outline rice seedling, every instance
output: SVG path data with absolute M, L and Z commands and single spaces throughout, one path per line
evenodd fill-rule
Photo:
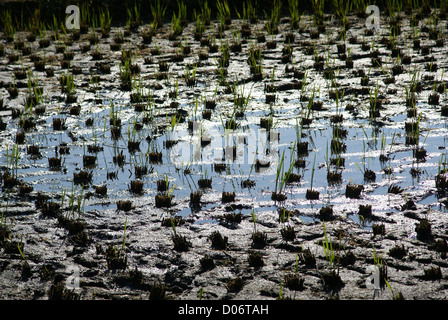
M 378 82 L 377 81 L 377 85 L 373 94 L 372 93 L 370 89 L 369 94 L 370 103 L 369 112 L 369 117 L 373 122 L 373 119 L 379 117 L 380 115 L 381 102 L 378 100 L 379 88 Z
M 375 222 L 372 226 L 372 231 L 374 236 L 379 235 L 384 235 L 385 233 L 385 225 L 383 224 L 375 224 Z
M 202 2 L 200 8 L 200 14 L 201 18 L 205 25 L 205 26 L 209 26 L 211 23 L 211 9 L 208 4 L 208 1 L 206 0 Z
M 127 258 L 126 249 L 126 238 L 127 222 L 127 218 L 126 218 L 124 227 L 123 238 L 120 249 L 115 245 L 110 244 L 107 249 L 105 253 L 108 269 L 114 270 L 117 269 L 126 270 L 128 262 Z
M 164 2 L 160 0 L 153 0 L 155 1 L 151 1 L 150 8 L 151 8 L 152 18 L 151 28 L 155 30 L 156 29 L 162 26 L 164 22 L 164 19 L 167 7 L 166 5 L 163 5 Z
M 323 12 L 325 4 L 325 1 L 323 0 L 311 0 L 311 3 L 313 11 L 313 21 L 315 26 L 319 26 L 323 25 Z
M 400 245 L 396 245 L 390 249 L 389 250 L 388 252 L 389 256 L 393 257 L 397 259 L 402 259 L 405 255 L 406 257 L 407 252 L 403 245 L 399 246 Z
M 227 1 L 228 0 L 221 0 L 216 2 L 217 16 L 221 28 L 225 29 L 225 25 L 226 26 L 231 24 L 231 14 L 229 5 Z
M 62 23 L 58 21 L 57 17 L 53 13 L 53 17 L 52 24 L 49 24 L 47 28 L 48 29 L 52 31 L 54 40 L 55 42 L 59 40 L 60 34 L 59 35 L 60 29 L 60 25 L 61 27 Z
M 294 0 L 288 0 L 288 7 L 290 15 L 291 20 L 290 21 L 290 25 L 292 30 L 295 30 L 299 28 L 299 25 L 301 17 L 299 9 L 299 2 Z
M 62 74 L 59 80 L 61 85 L 61 91 L 66 94 L 66 103 L 73 103 L 77 101 L 76 92 L 76 85 L 74 79 L 74 77 L 72 73 L 68 71 L 67 71 L 63 74 Z
M 339 274 L 339 264 L 340 256 L 336 257 L 336 255 L 332 245 L 331 240 L 328 240 L 327 234 L 324 221 L 323 223 L 324 231 L 324 239 L 322 242 L 322 244 L 327 262 L 330 269 L 329 271 L 322 271 L 321 275 L 323 283 L 327 288 L 335 290 L 339 290 L 341 288 L 345 285 L 342 280 Z
M 177 0 L 178 12 L 178 16 L 180 19 L 181 24 L 184 28 L 188 23 L 187 12 L 187 8 L 186 4 L 184 4 L 182 0 Z
M 288 213 L 288 217 L 286 217 L 286 210 L 283 208 L 281 208 L 280 211 L 281 212 L 280 219 L 283 225 L 282 224 L 281 233 L 282 239 L 286 241 L 293 241 L 296 237 L 295 231 L 293 226 L 289 224 L 285 225 L 285 221 L 289 221 L 289 210 Z
M 315 166 L 316 154 L 315 154 L 313 162 L 313 166 L 311 174 L 310 187 L 306 192 L 306 199 L 310 200 L 314 200 L 319 199 L 319 191 L 315 190 L 313 190 L 313 184 L 314 178 Z
M 434 267 L 434 266 L 424 270 L 424 272 L 423 279 L 428 280 L 439 280 L 443 278 L 442 276 L 442 272 L 440 266 Z
M 109 9 L 106 5 L 106 7 L 102 9 L 100 9 L 99 14 L 99 23 L 101 30 L 102 36 L 105 37 L 109 36 L 109 35 L 111 28 L 112 19 L 110 15 Z
M 394 291 L 391 286 L 388 282 L 387 280 L 384 280 L 386 285 L 387 285 L 392 296 L 392 300 L 405 300 L 405 299 L 401 291 L 395 292 Z
M 141 3 L 137 3 L 137 0 L 132 8 L 127 7 L 126 11 L 127 13 L 127 20 L 126 24 L 130 31 L 136 31 L 141 23 Z
M 335 269 L 336 259 L 335 250 L 333 249 L 333 245 L 327 234 L 327 231 L 325 225 L 325 221 L 322 222 L 324 233 L 324 239 L 322 242 L 322 246 L 324 250 L 325 257 L 327 261 L 330 268 Z
M 193 14 L 193 20 L 194 20 L 196 25 L 195 26 L 194 36 L 196 41 L 201 41 L 202 37 L 206 30 L 206 22 L 203 20 L 204 18 L 201 13 L 197 13 L 196 9 L 194 9 Z
M 6 166 L 8 174 L 3 176 L 4 183 L 4 187 L 13 186 L 17 183 L 16 178 L 18 174 L 18 165 L 20 157 L 20 151 L 19 144 L 17 143 L 12 146 L 11 152 L 9 152 L 9 145 L 7 146 L 6 151 Z M 11 180 L 9 183 L 7 178 L 10 174 L 10 172 L 12 173 Z
M 226 236 L 223 237 L 221 233 L 218 231 L 214 231 L 209 237 L 212 243 L 212 247 L 219 250 L 226 250 L 228 245 L 228 237 Z
M 130 186 L 129 190 L 133 193 L 136 194 L 142 194 L 143 190 L 143 185 L 144 183 L 140 180 L 132 180 Z
M 185 68 L 184 75 L 184 79 L 188 87 L 194 87 L 196 84 L 196 80 L 197 66 L 194 67 L 192 71 L 190 67 L 191 66 L 186 65 Z
M 247 16 L 246 17 L 250 22 L 251 23 L 256 23 L 258 20 L 258 16 L 257 12 L 258 4 L 257 0 L 251 1 L 253 0 L 248 0 L 243 3 L 243 16 Z
M 6 220 L 5 213 L 7 212 L 11 195 L 11 193 L 9 189 L 6 193 L 5 191 L 6 197 L 6 204 L 4 208 L 1 212 L 0 223 L 0 244 L 1 244 L 8 239 L 10 239 L 11 235 L 11 229 Z M 1 174 L 0 174 L 1 177 L 3 175 Z
M 286 183 L 287 179 L 293 168 L 293 164 L 291 165 L 285 177 L 284 170 L 285 151 L 283 151 L 282 156 L 278 165 L 276 175 L 275 191 L 272 194 L 271 199 L 275 201 L 282 201 L 286 200 L 286 195 L 282 193 L 284 187 Z M 292 164 L 295 162 L 291 161 Z
M 267 236 L 264 232 L 258 231 L 257 232 L 257 227 L 256 223 L 257 223 L 255 212 L 256 211 L 252 210 L 251 213 L 252 220 L 254 228 L 251 238 L 252 240 L 252 246 L 256 248 L 263 248 L 266 246 L 267 242 Z
M 215 264 L 213 258 L 212 258 L 208 256 L 205 256 L 199 260 L 201 267 L 201 271 L 206 271 L 214 269 L 216 265 Z
M 262 59 L 261 50 L 258 48 L 252 43 L 249 51 L 248 64 L 249 64 L 251 73 L 255 75 L 257 74 L 261 74 L 262 75 L 263 68 L 262 63 Z
M 277 0 L 273 0 L 272 6 L 271 10 L 269 14 L 265 11 L 264 13 L 267 21 L 265 25 L 267 30 L 268 34 L 273 35 L 278 33 L 278 27 L 280 16 L 282 4 L 282 2 Z
M 363 185 L 359 185 L 351 183 L 350 183 L 346 185 L 345 196 L 348 198 L 355 199 L 359 199 L 362 191 L 363 191 L 364 187 Z
M 415 225 L 415 230 L 417 234 L 417 239 L 423 241 L 425 241 L 433 239 L 432 231 L 431 228 L 431 224 L 428 219 L 424 218 L 425 219 L 420 220 L 420 222 Z
M 226 285 L 226 289 L 230 292 L 237 292 L 241 290 L 244 285 L 244 283 L 241 277 L 237 277 L 228 279 Z
M 300 276 L 297 269 L 298 263 L 298 257 L 296 254 L 296 261 L 295 268 L 294 272 L 289 274 L 285 274 L 284 279 L 286 287 L 291 290 L 297 291 L 301 291 L 305 289 L 304 284 L 304 278 L 300 277 Z
M 172 206 L 172 200 L 174 196 L 172 196 L 172 194 L 176 187 L 176 184 L 170 188 L 169 185 L 168 177 L 169 176 L 165 175 L 165 180 L 159 180 L 157 183 L 157 187 L 159 192 L 155 197 L 155 204 L 157 208 L 159 208 L 163 207 L 168 208 Z
M 173 14 L 171 21 L 170 34 L 170 40 L 174 40 L 175 39 L 182 34 L 184 27 L 182 24 L 180 13 L 178 16 L 174 11 Z
M 13 41 L 15 34 L 15 29 L 13 25 L 11 13 L 9 10 L 6 10 L 2 13 L 1 20 L 3 27 L 3 32 L 6 38 L 9 42 Z
M 248 261 L 250 266 L 257 268 L 262 267 L 264 264 L 263 256 L 262 256 L 261 252 L 250 250 L 248 256 Z
M 234 202 L 235 198 L 235 192 L 223 192 L 222 195 L 222 201 L 223 203 L 227 203 Z
M 24 244 L 21 237 L 21 241 L 17 241 L 17 249 L 24 263 L 24 264 L 22 267 L 22 275 L 23 277 L 28 278 L 30 275 L 31 277 L 31 267 L 23 252 L 24 246 Z
M 174 249 L 181 252 L 188 251 L 191 246 L 191 243 L 187 240 L 185 236 L 181 236 L 181 235 L 177 233 L 175 223 L 174 224 L 174 219 L 171 218 L 171 225 L 173 230 L 173 234 L 171 238 L 174 244 Z

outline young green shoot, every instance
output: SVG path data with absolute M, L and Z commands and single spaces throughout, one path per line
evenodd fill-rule
M 256 230 L 256 217 L 255 212 L 252 208 L 251 214 L 252 220 L 254 227 L 254 235 L 257 231 Z

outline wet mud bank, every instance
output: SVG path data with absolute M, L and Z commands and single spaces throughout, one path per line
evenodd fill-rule
M 0 180 L 1 192 L 0 257 L 0 299 L 281 299 L 447 299 L 448 273 L 446 144 L 447 128 L 447 19 L 440 9 L 428 7 L 382 11 L 382 22 L 377 30 L 366 29 L 366 13 L 281 15 L 275 4 L 267 17 L 246 16 L 239 19 L 226 16 L 224 8 L 220 19 L 207 22 L 205 9 L 196 20 L 176 21 L 155 26 L 134 21 L 135 15 L 129 10 L 129 23 L 123 27 L 104 24 L 65 33 L 59 27 L 39 33 L 17 30 L 12 38 L 2 34 L 0 46 Z

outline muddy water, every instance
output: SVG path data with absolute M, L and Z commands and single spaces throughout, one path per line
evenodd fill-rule
M 446 46 L 437 47 L 428 37 L 422 37 L 422 46 L 428 45 L 438 67 L 435 72 L 427 71 L 425 56 L 411 45 L 409 20 L 403 19 L 402 35 L 397 38 L 399 48 L 413 59 L 391 84 L 386 81 L 396 60 L 381 40 L 390 37 L 386 26 L 372 35 L 365 35 L 363 20 L 352 16 L 354 24 L 347 34 L 358 39 L 356 43 L 346 43 L 354 59 L 354 69 L 348 69 L 338 53 L 337 29 L 329 19 L 326 31 L 314 40 L 307 29 L 294 31 L 291 60 L 288 64 L 281 61 L 285 35 L 290 31 L 288 23 L 281 23 L 279 34 L 267 36 L 278 44 L 274 50 L 252 37 L 243 42 L 241 52 L 231 52 L 227 80 L 236 86 L 222 86 L 216 70 L 220 53 L 210 53 L 206 60 L 198 60 L 198 52 L 208 49 L 193 38 L 193 24 L 189 24 L 179 40 L 189 44 L 192 52 L 179 62 L 170 61 L 178 49 L 166 36 L 168 28 L 161 29 L 149 45 L 141 44 L 139 33 L 131 33 L 123 47 L 137 53 L 132 62 L 141 68 L 133 84 L 138 88 L 131 91 L 120 90 L 120 52 L 108 50 L 113 37 L 125 28 L 113 28 L 109 38 L 101 39 L 98 46 L 104 53 L 101 62 L 110 66 L 111 74 L 99 74 L 101 81 L 96 85 L 90 81 L 97 68 L 89 53 L 82 53 L 80 47 L 88 41 L 83 36 L 68 47 L 76 53 L 71 65 L 81 67 L 83 73 L 75 75 L 77 104 L 59 102 L 61 95 L 58 77 L 67 71 L 60 68 L 61 54 L 55 54 L 55 43 L 43 50 L 35 43 L 29 44 L 38 56 L 44 54 L 55 71 L 54 77 L 46 77 L 44 72 L 34 71 L 28 56 L 22 59 L 23 66 L 30 67 L 44 93 L 45 114 L 32 116 L 36 128 L 26 131 L 25 143 L 18 145 L 17 163 L 11 157 L 20 118 L 11 118 L 12 108 L 23 108 L 27 88 L 20 89 L 18 98 L 9 98 L 5 87 L 1 90 L 6 109 L 0 112 L 8 129 L 0 133 L 2 168 L 13 172 L 34 190 L 27 196 L 18 196 L 16 189 L 3 188 L 2 207 L 6 218 L 17 218 L 16 233 L 28 236 L 37 256 L 36 267 L 47 260 L 64 260 L 64 252 L 56 251 L 45 258 L 43 245 L 36 239 L 47 237 L 52 252 L 64 236 L 60 229 L 45 225 L 34 202 L 39 192 L 63 205 L 65 215 L 85 219 L 97 244 L 116 243 L 123 235 L 124 213 L 116 209 L 118 200 L 130 200 L 135 208 L 125 214 L 130 232 L 129 259 L 151 279 L 167 274 L 167 267 L 154 266 L 147 256 L 156 251 L 161 262 L 169 243 L 169 233 L 159 228 L 162 217 L 179 216 L 194 224 L 183 231 L 193 239 L 195 233 L 204 235 L 221 226 L 219 216 L 227 212 L 243 213 L 244 219 L 235 237 L 249 237 L 252 231 L 251 211 L 264 228 L 278 228 L 278 208 L 284 208 L 295 213 L 290 223 L 296 226 L 308 225 L 316 237 L 302 235 L 302 247 L 321 235 L 320 208 L 331 206 L 337 221 L 333 227 L 356 228 L 359 237 L 371 237 L 373 223 L 389 223 L 404 241 L 416 241 L 415 216 L 403 215 L 402 206 L 410 199 L 415 202 L 417 215 L 430 217 L 443 239 L 447 234 L 436 226 L 443 226 L 446 218 L 445 208 L 435 187 L 435 178 L 445 160 L 446 117 L 441 115 L 440 107 L 447 104 L 446 92 L 441 92 L 438 106 L 427 103 L 435 82 L 446 83 Z M 332 68 L 338 88 L 343 92 L 338 100 L 331 96 L 331 81 L 314 67 L 315 56 L 305 51 L 314 44 L 314 51 Z M 408 117 L 405 94 L 416 70 L 424 89 L 417 95 L 417 117 Z M 250 46 L 259 46 L 262 51 L 263 81 L 253 81 L 247 61 Z M 406 122 L 419 121 L 419 147 L 426 149 L 426 157 L 419 159 L 415 155 L 416 145 L 407 143 Z M 169 194 L 173 196 L 173 205 L 167 208 L 155 208 L 158 180 L 169 181 Z M 274 201 L 271 196 L 282 181 L 277 175 L 289 170 L 301 178 L 283 186 L 285 201 Z M 21 63 L 9 63 L 6 56 L 1 58 L 1 80 L 6 84 L 13 83 L 12 73 Z M 373 65 L 368 52 L 361 49 L 362 39 L 373 46 L 383 60 L 383 69 Z M 369 118 L 369 103 L 376 90 L 382 105 L 379 117 Z M 197 63 L 197 80 L 194 86 L 188 86 L 184 77 L 187 65 Z M 191 297 L 196 287 L 179 281 L 173 295 Z M 142 104 L 145 111 L 137 111 L 130 94 L 139 92 L 150 99 Z M 83 185 L 74 183 L 74 175 L 84 170 L 92 173 L 92 181 Z M 350 198 L 345 195 L 347 185 L 363 185 L 360 197 Z M 168 61 L 168 79 L 156 80 L 160 61 Z M 198 190 L 203 193 L 200 208 L 190 206 L 190 193 Z M 112 135 L 112 117 L 121 120 L 121 136 L 116 140 Z M 236 116 L 234 105 L 237 96 L 245 98 L 243 113 Z M 340 129 L 341 150 L 332 150 L 335 127 Z M 33 158 L 26 152 L 29 145 L 39 145 L 41 157 Z M 131 183 L 138 180 L 144 184 L 141 194 L 132 193 Z M 200 178 L 212 179 L 212 188 L 202 189 L 197 185 Z M 50 169 L 48 157 L 61 157 L 61 167 Z M 227 204 L 222 202 L 222 192 L 235 192 L 235 199 Z M 294 77 L 293 69 L 306 72 L 306 85 Z M 53 121 L 56 117 L 65 120 L 64 130 L 54 130 Z M 318 199 L 308 200 L 306 195 L 308 188 L 319 192 Z M 368 85 L 362 86 L 358 69 L 370 77 Z M 373 207 L 371 215 L 359 214 L 360 205 Z M 233 115 L 238 127 L 227 129 L 224 124 Z M 95 164 L 89 166 L 83 163 L 84 156 L 96 156 Z M 314 94 L 314 102 L 321 103 L 321 110 L 308 110 Z M 150 161 L 150 152 L 162 152 L 160 161 Z M 214 274 L 219 279 L 226 279 L 239 271 L 226 269 L 227 276 Z M 101 196 L 95 191 L 97 186 L 107 186 L 107 195 Z M 222 290 L 214 288 L 209 298 L 223 297 Z M 298 153 L 299 142 L 308 142 L 307 152 Z M 174 114 L 184 114 L 182 121 L 171 126 Z M 75 105 L 82 107 L 79 115 L 71 115 L 70 108 Z M 367 169 L 376 173 L 374 178 L 366 181 L 364 173 Z M 140 142 L 134 152 L 128 148 L 128 141 Z M 269 131 L 260 124 L 264 120 L 273 121 Z M 256 159 L 271 163 L 265 167 L 256 167 Z M 207 109 L 205 100 L 217 103 L 215 109 Z M 340 174 L 335 181 L 328 180 L 328 172 Z M 250 27 L 263 33 L 263 22 Z M 161 55 L 151 55 L 150 49 L 161 48 Z M 266 86 L 277 87 L 276 93 L 266 93 Z M 124 155 L 124 161 L 120 166 L 113 158 Z M 301 124 L 301 118 L 312 118 L 310 125 Z M 159 235 L 154 240 L 143 225 Z M 344 118 L 338 124 L 332 120 L 336 114 Z M 303 17 L 303 27 L 307 26 L 312 17 Z M 225 41 L 232 41 L 231 30 L 227 30 Z M 250 188 L 242 184 L 248 179 L 255 182 Z M 207 246 L 196 243 L 201 255 Z M 198 258 L 185 257 L 187 266 Z M 440 20 L 440 28 L 446 31 L 446 20 Z M 177 98 L 169 97 L 178 84 Z M 95 257 L 92 269 L 101 269 Z M 204 118 L 203 111 L 211 110 L 210 118 Z M 69 153 L 61 154 L 61 146 L 69 148 Z M 281 241 L 278 232 L 271 245 Z M 138 176 L 137 167 L 148 169 Z M 275 101 L 270 103 L 265 100 L 275 94 Z M 268 265 L 267 269 L 276 271 L 276 266 Z M 173 146 L 167 147 L 168 141 L 176 141 Z M 289 262 L 284 260 L 280 265 L 284 268 Z M 208 280 L 198 280 L 204 287 Z M 249 292 L 242 297 L 254 298 Z M 363 88 L 371 92 L 359 94 Z M 164 257 L 174 263 L 175 258 Z M 389 192 L 394 186 L 398 192 Z

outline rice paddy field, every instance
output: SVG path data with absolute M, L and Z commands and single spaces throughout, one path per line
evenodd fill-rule
M 447 223 L 447 120 L 448 114 L 447 1 L 377 1 L 372 8 L 365 1 L 229 1 L 152 1 L 107 1 L 99 5 L 80 1 L 74 10 L 66 12 L 67 2 L 7 2 L 0 7 L 0 298 L 10 300 L 80 299 L 259 300 L 392 299 L 443 300 L 448 298 Z

